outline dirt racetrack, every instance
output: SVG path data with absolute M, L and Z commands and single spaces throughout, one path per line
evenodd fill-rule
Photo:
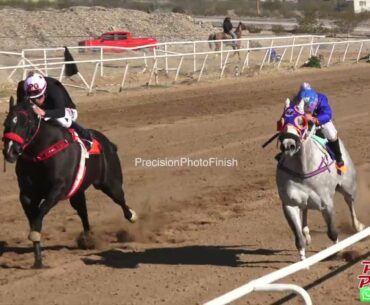
M 125 221 L 119 208 L 101 193 L 91 189 L 87 192 L 89 215 L 96 239 L 96 248 L 92 250 L 79 250 L 75 240 L 83 227 L 68 202 L 62 202 L 45 217 L 43 233 L 44 261 L 50 268 L 32 271 L 33 253 L 27 238 L 28 224 L 17 199 L 18 191 L 13 165 L 7 165 L 7 172 L 0 175 L 0 216 L 0 304 L 48 305 L 53 304 L 135 305 L 172 304 L 181 305 L 200 304 L 256 278 L 295 262 L 298 257 L 290 230 L 283 216 L 275 185 L 275 155 L 277 150 L 274 144 L 262 151 L 261 144 L 275 132 L 275 123 L 281 112 L 285 98 L 294 94 L 302 81 L 307 80 L 318 90 L 328 95 L 332 105 L 336 126 L 359 170 L 359 193 L 357 204 L 360 219 L 369 226 L 370 206 L 369 186 L 370 72 L 368 63 L 320 70 L 305 70 L 194 85 L 133 91 L 112 95 L 76 98 L 80 111 L 80 121 L 86 125 L 102 131 L 118 144 L 125 180 L 124 184 L 128 204 L 139 213 L 139 222 L 133 225 Z M 351 262 L 346 262 L 340 255 L 287 278 L 281 282 L 298 284 L 307 288 L 315 304 L 360 304 L 357 276 L 362 273 L 361 260 L 370 258 L 369 239 L 351 248 L 361 255 Z M 177 159 L 183 157 L 195 159 L 211 157 L 237 159 L 238 167 L 147 167 L 135 166 L 135 158 L 150 159 Z M 321 213 L 314 211 L 308 214 L 313 240 L 308 250 L 308 256 L 330 245 Z M 286 299 L 284 293 L 254 293 L 234 304 L 301 304 L 300 298 Z M 341 197 L 336 196 L 337 219 L 341 240 L 352 233 L 348 209 Z M 1 121 L 4 117 L 5 106 L 3 106 Z

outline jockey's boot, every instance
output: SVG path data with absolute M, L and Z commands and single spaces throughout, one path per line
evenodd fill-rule
M 77 133 L 81 139 L 85 146 L 88 152 L 92 147 L 93 141 L 93 139 L 92 135 L 90 131 L 86 129 L 76 122 L 73 122 L 71 126 Z
M 342 158 L 342 155 L 339 142 L 339 139 L 338 139 L 334 141 L 328 141 L 328 145 L 331 150 L 332 150 L 335 156 L 336 162 L 336 166 L 339 172 L 344 173 L 347 171 L 347 167 L 346 167 Z

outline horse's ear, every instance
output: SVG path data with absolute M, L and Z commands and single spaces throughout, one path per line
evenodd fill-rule
M 298 108 L 301 113 L 304 113 L 304 101 L 302 98 L 298 105 Z
M 9 102 L 9 113 L 14 106 L 14 100 L 13 96 L 11 96 Z
M 291 103 L 289 98 L 287 98 L 285 102 L 285 109 L 286 109 L 290 106 L 290 102 Z

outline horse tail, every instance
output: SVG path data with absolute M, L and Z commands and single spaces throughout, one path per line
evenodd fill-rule
M 209 47 L 211 49 L 212 49 L 212 45 L 213 41 L 211 40 L 216 40 L 216 34 L 214 33 L 209 35 L 208 39 L 209 43 L 208 41 Z
M 90 129 L 90 131 L 93 135 L 98 141 L 102 147 L 104 154 L 104 152 L 108 154 L 110 152 L 116 153 L 118 150 L 118 149 L 117 145 L 108 139 L 105 135 L 100 132 L 99 131 Z
M 117 152 L 118 148 L 116 144 L 112 142 L 111 143 L 112 147 L 115 152 Z

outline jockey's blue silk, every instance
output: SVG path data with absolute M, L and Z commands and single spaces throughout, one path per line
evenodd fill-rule
M 321 93 L 317 93 L 318 95 L 318 102 L 316 107 L 314 111 L 313 110 L 314 115 L 319 121 L 320 125 L 329 122 L 332 118 L 332 110 L 329 104 L 327 96 Z
M 318 100 L 317 104 L 315 107 L 312 112 L 315 117 L 319 120 L 320 125 L 328 122 L 333 119 L 332 118 L 332 110 L 329 104 L 329 102 L 327 96 L 321 93 L 317 92 Z M 301 98 L 299 92 L 296 98 L 298 102 Z

